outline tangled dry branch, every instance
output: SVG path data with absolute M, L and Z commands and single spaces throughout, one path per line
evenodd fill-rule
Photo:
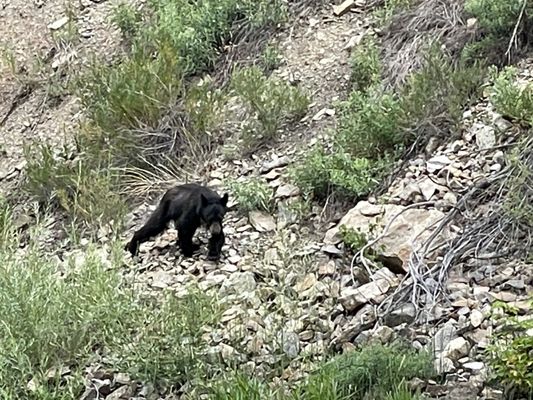
M 408 261 L 408 272 L 397 288 L 377 308 L 378 315 L 383 317 L 406 301 L 412 303 L 418 312 L 417 319 L 420 320 L 431 315 L 434 308 L 446 294 L 446 281 L 452 268 L 462 263 L 467 263 L 472 260 L 503 259 L 507 257 L 527 256 L 533 246 L 533 207 L 530 202 L 533 197 L 533 134 L 530 133 L 526 139 L 515 147 L 515 154 L 511 156 L 509 166 L 498 173 L 473 185 L 462 197 L 455 207 L 451 209 L 443 219 L 428 228 L 433 230 L 431 236 L 417 246 L 413 245 L 413 250 Z M 389 222 L 380 236 L 371 242 L 355 255 L 352 261 L 352 272 L 355 262 L 359 259 L 368 270 L 370 263 L 364 252 L 386 235 L 388 229 L 398 214 Z M 451 231 L 451 225 L 459 222 L 464 227 L 455 237 L 446 243 L 439 239 L 444 231 Z M 412 204 L 409 209 L 428 204 Z

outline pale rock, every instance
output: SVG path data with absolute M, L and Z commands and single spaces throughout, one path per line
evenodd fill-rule
M 273 217 L 270 215 L 261 211 L 254 210 L 249 213 L 249 220 L 251 225 L 259 232 L 263 232 L 274 231 L 276 228 L 276 224 Z
M 174 276 L 169 273 L 165 271 L 158 271 L 153 274 L 151 286 L 157 288 L 162 289 L 166 288 L 170 286 L 174 283 Z
M 420 190 L 421 193 L 426 201 L 429 201 L 434 194 L 439 190 L 439 186 L 436 185 L 430 178 L 426 177 L 424 177 L 418 182 L 418 186 Z
M 451 322 L 448 322 L 439 329 L 434 336 L 432 340 L 432 347 L 434 350 L 435 354 L 440 355 L 446 348 L 451 341 L 452 341 L 456 334 L 456 329 Z
M 361 201 L 342 218 L 337 226 L 328 230 L 324 238 L 324 244 L 329 245 L 340 243 L 342 239 L 339 232 L 341 226 L 354 229 L 364 235 L 371 236 L 370 229 L 371 225 L 377 227 L 372 236 L 380 234 L 382 229 L 387 225 L 392 218 L 401 213 L 390 226 L 387 234 L 375 244 L 380 260 L 395 273 L 405 273 L 407 269 L 407 263 L 412 251 L 412 243 L 415 238 L 417 243 L 421 243 L 431 235 L 434 228 L 430 228 L 443 218 L 444 214 L 438 210 L 406 209 L 402 206 L 390 204 L 384 205 L 374 205 L 365 201 Z M 437 236 L 437 242 L 445 240 L 452 233 L 446 230 Z M 361 213 L 370 211 L 373 216 L 369 217 Z M 378 209 L 382 211 L 377 214 Z
M 373 332 L 371 338 L 371 342 L 378 342 L 382 344 L 386 344 L 390 342 L 393 338 L 394 334 L 394 330 L 391 328 L 387 326 L 380 326 Z
M 249 271 L 243 272 L 237 272 L 232 274 L 223 282 L 219 292 L 223 296 L 229 294 L 248 295 L 256 289 L 257 285 L 256 281 L 253 273 Z
M 472 127 L 472 133 L 475 135 L 477 147 L 480 149 L 486 149 L 495 146 L 496 142 L 496 138 L 494 128 L 480 123 L 475 123 Z
M 471 311 L 470 316 L 470 323 L 473 328 L 477 328 L 480 326 L 484 319 L 484 316 L 482 312 L 476 309 L 475 309 Z
M 294 290 L 298 293 L 304 292 L 314 286 L 317 282 L 317 280 L 315 274 L 311 273 L 309 273 L 300 281 L 294 286 Z
M 358 308 L 366 303 L 372 302 L 375 303 L 379 303 L 383 295 L 387 293 L 391 286 L 385 278 L 380 280 L 373 281 L 356 288 L 351 288 L 353 287 L 346 288 L 341 291 L 341 296 L 339 300 L 342 305 L 346 310 L 351 311 Z
M 456 205 L 457 203 L 457 196 L 452 192 L 448 192 L 444 194 L 443 199 L 445 202 L 451 205 Z
M 356 4 L 355 0 L 346 0 L 341 3 L 341 4 L 333 6 L 333 12 L 335 16 L 341 16 L 345 14 L 351 10 Z
M 467 370 L 474 372 L 478 372 L 484 369 L 484 364 L 483 362 L 473 361 L 472 362 L 468 362 L 463 364 L 462 366 Z
M 69 19 L 69 18 L 65 16 L 51 23 L 47 26 L 50 30 L 58 30 L 68 23 Z
M 323 263 L 319 265 L 319 267 L 318 271 L 319 275 L 332 275 L 335 273 L 336 269 L 336 265 L 334 260 L 330 260 L 326 263 Z
M 440 356 L 435 359 L 433 364 L 436 372 L 440 375 L 443 374 L 453 372 L 455 369 L 453 361 L 448 358 Z
M 468 18 L 466 22 L 466 24 L 468 29 L 472 29 L 472 28 L 476 27 L 477 23 L 477 19 L 475 18 Z
M 351 51 L 352 49 L 360 44 L 363 37 L 363 35 L 355 35 L 357 36 L 352 36 L 348 41 L 343 48 L 343 50 L 347 51 Z
M 278 198 L 282 198 L 298 196 L 301 193 L 299 188 L 297 186 L 290 184 L 286 184 L 278 187 L 276 191 L 275 197 Z
M 456 361 L 463 357 L 467 355 L 470 349 L 469 343 L 462 337 L 457 337 L 449 342 L 445 348 L 442 356 L 446 357 L 452 360 L 452 361 Z
M 290 359 L 294 359 L 298 356 L 300 349 L 300 340 L 299 335 L 292 331 L 283 331 L 282 334 L 283 351 Z
M 493 122 L 496 127 L 500 132 L 504 132 L 510 129 L 513 125 L 513 124 L 504 118 L 500 116 L 496 118 L 495 118 Z
M 447 156 L 443 155 L 439 155 L 434 157 L 433 157 L 426 162 L 426 168 L 429 173 L 434 173 L 441 170 L 442 169 L 452 163 L 451 162 L 451 161 Z
M 126 386 L 122 386 L 115 390 L 106 397 L 106 400 L 112 400 L 129 399 L 131 398 L 132 392 L 130 386 L 124 385 Z

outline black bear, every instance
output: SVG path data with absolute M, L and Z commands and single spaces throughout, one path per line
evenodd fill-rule
M 168 190 L 162 198 L 158 206 L 143 227 L 135 232 L 131 240 L 125 247 L 133 256 L 137 253 L 139 245 L 162 232 L 167 226 L 170 221 L 174 221 L 178 234 L 178 244 L 185 257 L 191 257 L 194 251 L 198 249 L 200 245 L 195 245 L 192 240 L 195 232 L 200 225 L 204 225 L 210 234 L 208 246 L 208 259 L 214 261 L 220 258 L 221 250 L 225 240 L 222 223 L 224 217 L 227 210 L 228 194 L 226 193 L 221 197 L 211 189 L 197 184 L 183 184 Z

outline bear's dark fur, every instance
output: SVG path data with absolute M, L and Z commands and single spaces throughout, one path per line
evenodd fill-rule
M 228 194 L 226 193 L 221 197 L 211 189 L 197 184 L 185 184 L 169 189 L 165 194 L 157 207 L 143 227 L 134 233 L 133 237 L 126 247 L 132 255 L 136 255 L 139 245 L 144 242 L 164 231 L 170 221 L 174 221 L 178 232 L 178 244 L 185 257 L 191 257 L 193 253 L 199 246 L 193 244 L 192 239 L 198 227 L 205 226 L 210 234 L 208 246 L 208 259 L 214 261 L 220 258 L 221 250 L 225 240 L 222 223 L 227 209 Z

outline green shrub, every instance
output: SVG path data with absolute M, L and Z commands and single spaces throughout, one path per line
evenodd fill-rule
M 358 75 L 366 87 L 365 91 L 354 90 L 348 99 L 339 105 L 339 120 L 337 129 L 334 135 L 332 149 L 327 151 L 317 147 L 310 152 L 293 174 L 294 181 L 307 193 L 313 193 L 316 197 L 324 198 L 332 192 L 345 196 L 356 197 L 370 193 L 391 170 L 395 162 L 405 149 L 417 141 L 424 143 L 426 136 L 447 129 L 452 125 L 459 122 L 465 105 L 477 95 L 484 75 L 482 69 L 476 65 L 456 65 L 435 46 L 431 46 L 427 51 L 423 68 L 411 75 L 404 86 L 395 92 L 381 90 L 376 82 L 372 83 L 372 74 L 380 68 L 369 68 L 361 70 L 373 72 Z M 361 63 L 365 65 L 377 65 L 373 62 Z M 360 60 L 371 60 L 363 56 Z M 372 55 L 374 50 L 368 50 Z
M 277 137 L 278 131 L 285 122 L 293 121 L 304 116 L 307 110 L 310 100 L 301 90 L 281 81 L 266 77 L 257 66 L 237 70 L 232 77 L 232 88 L 246 106 L 248 115 L 241 133 L 241 138 L 245 151 L 252 151 Z
M 533 319 L 531 316 L 521 317 L 516 315 L 516 310 L 504 303 L 495 303 L 493 307 L 501 328 L 495 331 L 490 345 L 487 352 L 489 363 L 495 383 L 524 395 L 533 394 L 533 357 L 531 357 L 533 350 L 533 336 L 524 331 L 533 329 Z
M 255 210 L 260 210 L 268 212 L 272 210 L 273 202 L 273 197 L 272 199 L 273 192 L 266 182 L 257 178 L 251 178 L 245 181 L 230 180 L 227 185 L 233 197 L 236 201 L 240 210 L 245 213 Z
M 340 225 L 339 232 L 341 236 L 343 241 L 348 247 L 354 251 L 358 251 L 365 246 L 368 242 L 367 236 L 359 231 L 352 228 L 348 228 L 344 225 Z
M 131 5 L 126 3 L 119 3 L 113 10 L 112 19 L 111 17 L 112 22 L 118 26 L 122 33 L 125 38 L 130 38 L 134 37 L 137 33 L 138 28 L 142 18 L 142 14 Z
M 264 49 L 261 58 L 261 62 L 265 71 L 268 72 L 275 70 L 281 63 L 281 59 L 282 57 L 277 47 L 270 45 Z
M 533 125 L 533 84 L 528 84 L 520 87 L 516 82 L 517 71 L 515 67 L 506 67 L 495 77 L 491 95 L 491 100 L 497 111 L 504 115 L 512 118 L 529 125 Z
M 378 83 L 380 78 L 381 70 L 381 63 L 379 57 L 379 48 L 372 36 L 366 36 L 361 42 L 353 51 L 351 55 L 352 73 L 351 78 L 354 90 L 360 91 L 364 91 Z
M 467 0 L 465 3 L 465 11 L 474 17 L 478 19 L 480 25 L 488 34 L 493 35 L 499 38 L 504 38 L 508 40 L 519 18 L 524 1 L 520 0 Z M 527 4 L 525 9 L 523 22 L 525 26 L 529 25 L 533 16 L 533 4 Z
M 54 154 L 51 145 L 43 143 L 35 142 L 25 148 L 25 157 L 27 162 L 24 189 L 30 196 L 42 204 L 57 207 L 66 212 L 71 220 L 82 224 L 86 228 L 93 232 L 105 223 L 113 221 L 113 227 L 119 231 L 126 208 L 124 203 L 115 189 L 118 184 L 116 171 L 110 170 L 103 170 L 86 163 L 83 159 L 79 158 L 69 160 L 66 154 Z

